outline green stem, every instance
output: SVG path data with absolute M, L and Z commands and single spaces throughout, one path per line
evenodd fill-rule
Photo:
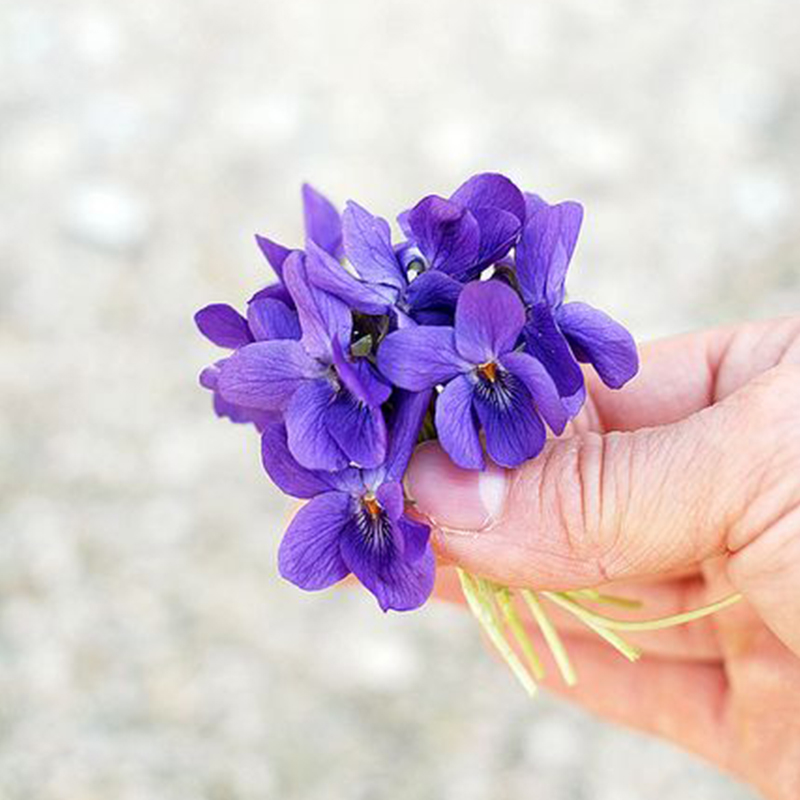
M 629 598 L 605 594 L 593 589 L 581 589 L 564 592 L 571 598 L 577 598 L 599 604 L 612 605 L 624 608 L 637 609 L 642 606 L 641 601 Z
M 536 653 L 513 603 L 512 596 L 510 590 L 504 587 L 498 587 L 495 591 L 495 596 L 507 625 L 525 656 L 535 680 L 542 681 L 545 676 L 544 666 Z
M 564 681 L 568 686 L 574 686 L 578 680 L 565 647 L 555 627 L 550 620 L 535 593 L 529 590 L 522 590 L 522 595 L 535 621 L 538 625 L 552 654 L 557 666 Z

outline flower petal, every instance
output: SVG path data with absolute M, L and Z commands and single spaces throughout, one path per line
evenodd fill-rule
M 346 303 L 313 285 L 307 274 L 305 259 L 302 253 L 294 251 L 287 259 L 284 265 L 284 280 L 297 308 L 302 332 L 302 342 L 310 355 L 320 358 L 329 358 L 331 353 L 331 341 L 338 337 L 341 342 L 349 342 L 352 325 L 351 313 Z
M 492 208 L 480 208 L 472 211 L 480 229 L 480 239 L 478 259 L 479 264 L 482 268 L 491 265 L 503 258 L 510 250 L 516 241 L 521 229 L 521 223 L 516 216 L 500 209 Z
M 264 410 L 283 410 L 303 382 L 318 371 L 318 366 L 307 354 L 299 342 L 287 340 L 250 343 L 236 352 L 222 365 L 218 385 L 222 396 L 231 403 Z
M 632 336 L 625 328 L 603 312 L 584 303 L 575 302 L 566 304 L 557 311 L 557 321 L 577 358 L 582 361 L 591 363 L 605 384 L 612 388 L 619 388 L 629 381 L 638 371 L 638 356 L 635 342 Z
M 409 212 L 408 223 L 420 250 L 426 258 L 430 268 L 440 270 L 460 280 L 465 280 L 476 271 L 480 234 L 477 222 L 471 213 L 463 207 L 435 195 L 431 195 L 423 199 Z
M 331 202 L 306 182 L 302 188 L 302 196 L 306 237 L 307 241 L 312 241 L 334 257 L 339 258 L 342 253 L 342 231 L 341 220 L 338 212 Z
M 401 290 L 407 283 L 405 276 L 400 267 L 391 242 L 391 232 L 386 220 L 375 216 L 353 201 L 349 201 L 342 217 L 344 250 L 347 257 L 362 278 L 369 282 L 389 285 Z
M 443 272 L 436 270 L 430 270 L 420 274 L 410 283 L 405 295 L 410 315 L 421 325 L 445 324 L 452 325 L 457 300 L 464 285 Z
M 561 435 L 569 419 L 566 407 L 553 380 L 541 363 L 527 353 L 507 353 L 501 360 L 502 365 L 521 380 L 531 394 L 537 410 L 556 435 Z
M 322 378 L 304 382 L 291 399 L 285 413 L 288 446 L 291 453 L 300 465 L 308 469 L 334 471 L 341 470 L 348 466 L 349 460 L 333 437 L 326 423 L 326 413 L 335 399 L 336 391 L 326 378 Z
M 435 421 L 439 442 L 455 464 L 465 469 L 484 469 L 485 462 L 477 428 L 477 419 L 473 409 L 474 385 L 468 376 L 461 375 L 451 380 L 437 398 L 435 410 Z
M 344 385 L 355 398 L 372 407 L 378 407 L 388 400 L 391 393 L 391 387 L 382 377 L 366 358 L 356 358 L 351 361 L 346 360 L 341 344 L 338 339 L 333 341 L 332 346 L 333 361 L 338 375 Z
M 397 521 L 396 525 L 402 536 L 404 543 L 403 553 L 406 561 L 413 563 L 418 559 L 424 556 L 430 540 L 430 527 L 423 523 L 414 520 L 403 514 Z
M 544 303 L 533 307 L 530 313 L 530 320 L 523 330 L 527 352 L 540 361 L 553 379 L 562 397 L 570 397 L 580 390 L 584 382 L 583 373 L 572 352 L 566 339 L 556 323 L 551 309 Z
M 508 389 L 511 395 L 510 402 L 499 403 L 476 392 L 474 405 L 485 434 L 487 452 L 496 464 L 510 468 L 516 467 L 539 453 L 544 445 L 546 437 L 545 428 L 536 410 L 532 397 L 523 383 L 516 378 Z
M 387 436 L 385 421 L 380 407 L 371 407 L 362 403 L 346 390 L 340 390 L 324 412 L 324 421 L 329 434 L 349 460 L 365 468 L 376 467 L 383 463 L 386 454 Z
M 246 319 L 233 308 L 226 304 L 211 304 L 199 310 L 194 316 L 195 323 L 202 334 L 212 342 L 219 346 L 232 349 L 237 349 L 253 341 Z
M 291 250 L 268 238 L 256 234 L 255 238 L 258 246 L 279 279 L 282 279 L 283 264 Z
M 340 548 L 340 538 L 350 519 L 352 500 L 347 494 L 333 491 L 315 497 L 298 511 L 291 522 L 284 536 L 279 549 L 278 560 L 280 574 L 286 579 L 305 590 L 319 590 L 329 587 L 346 577 L 350 571 L 341 555 Z
M 308 498 L 330 491 L 333 487 L 329 477 L 332 473 L 305 469 L 299 464 L 289 451 L 286 428 L 282 421 L 278 420 L 266 425 L 262 432 L 261 447 L 262 463 L 266 472 L 279 489 L 285 493 L 295 497 Z
M 568 201 L 552 206 L 542 202 L 538 209 L 534 206 L 516 249 L 517 274 L 525 299 L 531 303 L 545 303 L 554 308 L 563 301 L 566 272 L 576 244 L 583 217 L 583 208 L 579 203 Z
M 457 350 L 462 357 L 473 364 L 485 364 L 513 348 L 525 323 L 525 312 L 521 301 L 513 289 L 500 281 L 471 282 L 464 287 L 457 304 L 455 320 L 455 334 Z
M 376 497 L 382 507 L 391 520 L 398 520 L 404 511 L 405 502 L 402 484 L 398 481 L 389 481 L 381 484 L 376 491 Z
M 482 173 L 471 177 L 454 192 L 450 200 L 459 204 L 473 211 L 480 208 L 495 208 L 512 214 L 518 219 L 520 224 L 525 220 L 526 205 L 524 197 L 518 188 L 506 177 L 497 173 Z
M 383 610 L 410 610 L 420 607 L 432 593 L 435 575 L 435 562 L 431 548 L 427 547 L 421 557 L 410 563 L 400 554 L 395 543 L 395 535 L 393 531 L 378 541 L 364 536 L 354 521 L 345 527 L 340 540 L 341 555 L 346 564 L 368 590 L 374 594 Z
M 278 299 L 262 298 L 250 301 L 247 311 L 247 319 L 250 330 L 254 338 L 259 341 L 277 340 L 284 339 L 299 340 L 301 335 L 298 314 Z
M 390 480 L 401 481 L 418 439 L 420 431 L 429 407 L 432 394 L 432 389 L 416 393 L 396 390 L 393 402 L 394 408 L 389 421 L 389 439 L 386 460 L 386 478 Z
M 294 302 L 290 294 L 283 282 L 268 285 L 255 293 L 248 302 L 252 302 L 259 299 L 273 299 L 281 301 L 291 309 L 295 309 Z
M 306 262 L 306 273 L 310 283 L 346 303 L 349 307 L 371 315 L 380 315 L 387 312 L 392 303 L 392 297 L 396 295 L 396 290 L 386 287 L 375 286 L 359 280 L 347 271 L 342 264 L 311 241 L 308 246 Z
M 380 345 L 377 356 L 379 371 L 398 387 L 414 391 L 422 391 L 445 381 L 468 366 L 456 352 L 454 330 L 448 327 L 419 326 L 404 328 L 388 335 Z

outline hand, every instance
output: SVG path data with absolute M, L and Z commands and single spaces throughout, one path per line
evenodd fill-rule
M 800 795 L 800 317 L 686 336 L 644 347 L 640 376 L 626 389 L 614 393 L 589 379 L 589 401 L 570 433 L 548 443 L 541 455 L 514 473 L 494 468 L 485 473 L 459 471 L 433 442 L 418 449 L 408 474 L 408 488 L 420 511 L 433 521 L 435 546 L 441 560 L 507 585 L 562 589 L 613 584 L 613 592 L 642 599 L 646 617 L 678 613 L 738 591 L 746 600 L 718 614 L 686 626 L 629 638 L 646 653 L 638 664 L 629 664 L 600 640 L 563 618 L 565 642 L 579 672 L 579 683 L 567 695 L 605 717 L 667 737 L 755 785 L 771 800 L 796 800 Z M 442 569 L 438 594 L 455 598 L 458 593 L 451 570 Z M 558 677 L 551 668 L 548 684 L 558 689 Z

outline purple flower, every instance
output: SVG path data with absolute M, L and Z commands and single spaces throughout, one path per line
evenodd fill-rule
M 302 332 L 300 341 L 288 340 L 257 341 L 241 347 L 222 366 L 217 385 L 222 397 L 233 404 L 266 411 L 281 411 L 285 416 L 289 448 L 298 462 L 308 469 L 341 470 L 352 461 L 363 467 L 375 467 L 383 462 L 386 452 L 386 429 L 381 407 L 392 391 L 367 359 L 353 357 L 350 351 L 352 319 L 348 305 L 309 282 L 307 268 L 315 257 L 315 246 L 312 242 L 308 259 L 299 251 L 292 251 L 282 266 L 283 279 L 296 306 Z
M 262 435 L 262 460 L 267 473 L 284 492 L 302 498 L 312 498 L 295 516 L 285 534 L 279 550 L 279 570 L 286 579 L 306 590 L 320 590 L 330 586 L 352 573 L 374 594 L 383 610 L 411 610 L 423 604 L 433 590 L 435 563 L 429 540 L 430 528 L 405 515 L 402 478 L 429 402 L 430 393 L 401 394 L 397 402 L 386 462 L 376 469 L 347 468 L 338 472 L 311 471 L 298 464 L 288 445 L 286 430 L 279 422 L 268 425 Z
M 384 340 L 377 354 L 380 371 L 396 385 L 411 391 L 422 391 L 441 384 L 445 387 L 436 400 L 435 421 L 439 440 L 455 463 L 468 469 L 482 469 L 485 465 L 478 429 L 483 427 L 488 455 L 499 465 L 513 467 L 538 454 L 543 446 L 546 435 L 542 417 L 556 434 L 561 434 L 567 422 L 567 414 L 555 385 L 545 369 L 535 358 L 516 349 L 525 321 L 524 306 L 514 291 L 499 281 L 471 282 L 462 291 L 457 304 L 454 328 L 421 326 L 397 330 Z
M 269 297 L 262 297 L 249 302 L 246 319 L 228 304 L 211 304 L 198 311 L 194 318 L 199 331 L 213 343 L 221 347 L 235 351 L 256 341 L 262 341 L 300 338 L 300 327 L 297 313 L 280 300 Z M 223 398 L 218 387 L 221 369 L 227 359 L 221 359 L 201 372 L 199 380 L 201 385 L 213 393 L 213 405 L 216 416 L 227 418 L 236 423 L 254 423 L 260 430 L 274 415 L 270 412 L 233 403 Z
M 576 413 L 582 404 L 585 394 L 583 376 L 577 361 L 591 363 L 603 381 L 612 388 L 619 388 L 634 376 L 638 369 L 638 358 L 634 340 L 627 330 L 604 313 L 584 303 L 564 303 L 566 274 L 577 240 L 584 212 L 580 204 L 571 201 L 550 206 L 536 195 L 527 195 L 528 218 L 515 254 L 517 278 L 522 296 L 528 308 L 528 321 L 523 332 L 527 350 L 543 364 L 554 380 L 571 413 Z

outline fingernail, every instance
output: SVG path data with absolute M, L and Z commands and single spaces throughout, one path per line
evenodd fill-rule
M 417 447 L 406 474 L 406 489 L 421 513 L 429 517 L 437 526 L 451 530 L 469 532 L 482 530 L 501 517 L 508 487 L 507 471 L 491 463 L 485 471 L 466 470 L 456 466 L 436 442 L 427 442 Z

